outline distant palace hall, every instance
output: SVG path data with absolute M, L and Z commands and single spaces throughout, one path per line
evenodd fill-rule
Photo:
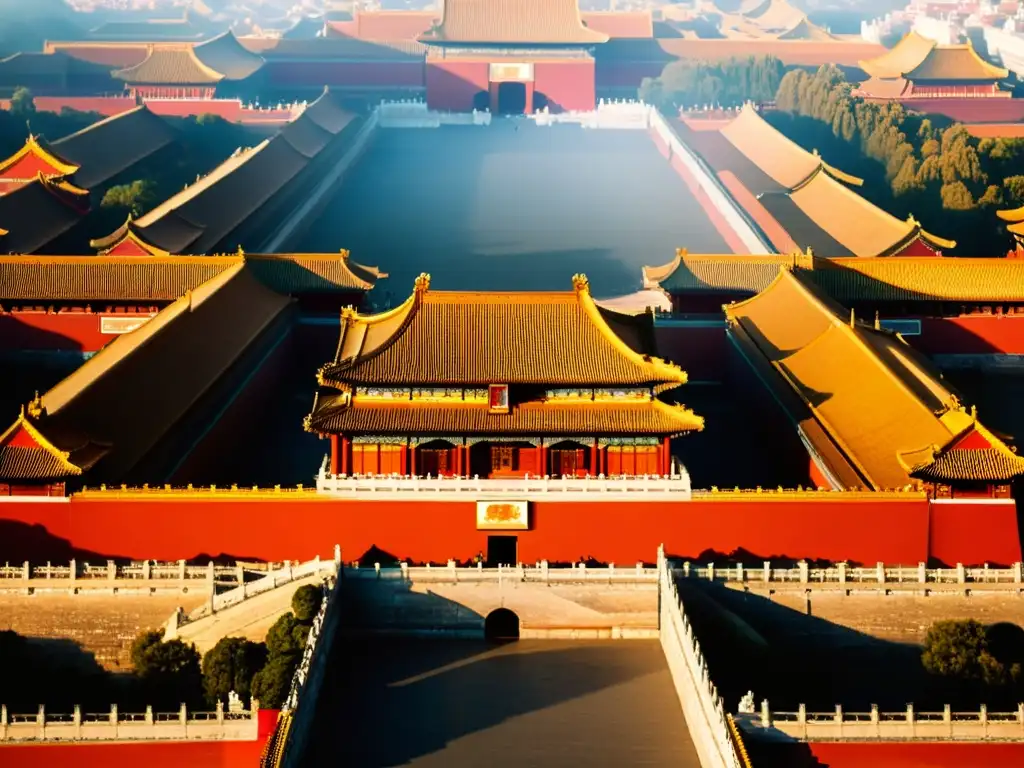
M 653 337 L 650 315 L 631 317 L 601 308 L 592 299 L 586 277 L 574 277 L 574 291 L 539 293 L 470 293 L 429 291 L 429 276 L 418 277 L 413 295 L 396 309 L 371 317 L 345 309 L 336 357 L 317 374 L 321 388 L 305 428 L 331 440 L 331 474 L 383 474 L 491 477 L 613 475 L 666 475 L 671 472 L 669 438 L 703 429 L 703 419 L 684 407 L 663 402 L 659 396 L 686 382 L 686 374 L 678 367 L 651 356 Z

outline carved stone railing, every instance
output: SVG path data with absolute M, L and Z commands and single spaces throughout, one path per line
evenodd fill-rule
M 701 652 L 700 645 L 687 618 L 676 586 L 674 572 L 669 566 L 662 546 L 658 554 L 660 601 L 660 615 L 659 619 L 661 643 L 686 720 L 690 736 L 698 754 L 702 768 L 741 768 L 742 763 L 731 734 L 723 701 L 710 677 L 709 670 Z
M 533 566 L 499 566 L 495 568 L 485 568 L 482 563 L 472 567 L 460 567 L 452 560 L 445 566 L 435 567 L 429 566 L 411 567 L 404 563 L 396 567 L 382 567 L 378 564 L 371 568 L 345 567 L 343 571 L 345 579 L 364 580 L 400 580 L 409 582 L 450 583 L 487 583 L 516 582 L 546 584 L 657 584 L 659 576 L 658 568 L 647 568 L 641 562 L 631 567 L 623 567 L 612 564 L 605 567 L 587 567 L 583 564 L 576 564 L 566 568 L 553 568 L 544 560 Z
M 807 585 L 822 584 L 838 586 L 855 585 L 975 584 L 1002 585 L 1020 589 L 1024 583 L 1024 566 L 1019 562 L 1008 568 L 968 567 L 958 563 L 955 568 L 927 568 L 924 562 L 912 567 L 890 566 L 878 562 L 874 567 L 852 567 L 844 563 L 826 567 L 812 567 L 803 562 L 788 568 L 773 567 L 769 561 L 765 561 L 762 567 L 747 567 L 743 565 L 717 566 L 713 564 L 694 567 L 689 562 L 683 563 L 680 573 L 683 577 L 712 581 L 749 584 L 788 584 Z
M 320 692 L 341 614 L 339 578 L 332 578 L 324 582 L 321 604 L 308 636 L 300 663 L 293 677 L 289 694 L 283 709 L 288 727 L 280 753 L 279 766 L 301 766 L 306 764 L 305 754 Z
M 804 704 L 795 712 L 772 712 L 766 699 L 759 714 L 749 713 L 736 715 L 735 720 L 746 733 L 773 730 L 797 739 L 815 741 L 840 740 L 900 740 L 1024 741 L 1024 703 L 1020 704 L 1015 712 L 990 713 L 983 704 L 978 712 L 953 712 L 947 704 L 942 712 L 916 712 L 912 704 L 903 712 L 880 712 L 877 706 L 873 706 L 870 712 L 847 712 L 837 705 L 834 712 L 808 713 Z
M 473 477 L 362 476 L 331 475 L 322 467 L 317 478 L 317 489 L 320 493 L 373 498 L 402 497 L 422 499 L 426 495 L 467 499 L 476 497 L 556 500 L 574 498 L 584 498 L 591 501 L 618 500 L 624 497 L 669 500 L 689 500 L 691 496 L 690 476 L 685 473 L 669 476 L 648 475 L 638 476 L 533 477 L 492 479 Z
M 77 704 L 71 714 L 48 714 L 42 705 L 35 714 L 9 714 L 6 706 L 0 707 L 0 742 L 83 741 L 130 741 L 209 740 L 252 741 L 257 738 L 258 726 L 257 719 L 258 703 L 253 701 L 248 711 L 226 712 L 220 703 L 215 712 L 189 712 L 184 704 L 175 713 L 154 713 L 151 706 L 143 713 L 121 714 L 115 705 L 106 713 L 82 713 Z

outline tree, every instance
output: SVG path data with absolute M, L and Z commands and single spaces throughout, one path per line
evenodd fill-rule
M 268 709 L 279 709 L 285 702 L 290 691 L 292 680 L 299 662 L 298 656 L 283 656 L 271 657 L 267 663 L 253 678 L 251 689 L 251 695 L 260 702 L 260 707 Z
M 323 597 L 322 589 L 314 585 L 304 585 L 296 590 L 293 596 L 291 604 L 292 610 L 298 622 L 305 624 L 311 623 L 319 611 Z
M 299 622 L 293 612 L 287 612 L 278 618 L 268 631 L 266 637 L 266 645 L 270 659 L 281 656 L 301 656 L 310 630 L 310 626 Z
M 962 211 L 971 210 L 975 204 L 970 191 L 962 181 L 956 181 L 943 184 L 940 191 L 943 208 L 950 210 L 957 210 Z
M 27 118 L 36 114 L 36 108 L 31 91 L 25 87 L 17 87 L 14 91 L 10 101 L 9 112 L 13 115 L 23 118 Z
M 127 184 L 114 186 L 109 188 L 104 195 L 100 204 L 102 208 L 110 208 L 119 207 L 129 209 L 133 215 L 139 215 L 146 204 L 152 200 L 153 196 L 152 192 L 153 188 L 152 183 L 146 180 L 137 180 Z
M 203 686 L 208 704 L 214 705 L 218 700 L 227 703 L 229 693 L 233 691 L 246 701 L 250 698 L 253 678 L 266 663 L 268 655 L 265 643 L 257 643 L 238 637 L 227 637 L 221 639 L 202 659 Z
M 684 59 L 667 64 L 659 78 L 644 78 L 638 93 L 639 98 L 668 112 L 674 112 L 679 107 L 690 107 L 710 104 L 726 106 L 738 106 L 748 101 L 769 101 L 773 99 L 783 79 L 784 65 L 775 57 L 770 55 L 717 62 L 699 61 Z
M 960 680 L 990 683 L 1003 683 L 1005 676 L 1003 667 L 989 651 L 985 628 L 978 620 L 944 620 L 935 622 L 929 629 L 926 635 L 921 660 L 925 669 L 932 674 Z
M 202 701 L 202 678 L 199 654 L 194 644 L 187 644 L 178 639 L 163 641 L 160 631 L 148 631 L 139 635 L 133 643 L 131 653 L 135 676 L 143 683 L 151 699 L 160 705 L 173 706 L 182 703 L 193 705 Z

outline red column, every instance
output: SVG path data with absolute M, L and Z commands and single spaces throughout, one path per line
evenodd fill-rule
M 541 476 L 546 476 L 549 474 L 548 467 L 548 448 L 543 445 L 537 447 L 538 459 L 538 471 Z
M 470 456 L 470 447 L 467 445 L 461 445 L 459 449 L 462 457 L 461 461 L 461 465 L 463 469 L 463 474 L 467 476 L 471 475 Z
M 598 475 L 598 450 L 596 438 L 591 448 L 589 475 Z
M 346 436 L 342 436 L 341 440 L 340 473 L 347 475 L 350 471 L 350 452 L 351 440 Z
M 417 474 L 416 465 L 416 446 L 412 445 L 409 448 L 409 474 L 414 476 Z
M 462 475 L 462 455 L 461 446 L 456 445 L 452 450 L 453 455 L 454 475 L 458 477 Z
M 671 468 L 671 459 L 670 438 L 666 436 L 663 440 L 662 463 L 662 467 L 661 474 L 666 476 L 670 474 Z
M 335 434 L 330 435 L 330 447 L 331 451 L 330 464 L 330 472 L 333 476 L 339 474 L 339 463 L 340 459 L 339 452 L 339 437 L 336 433 Z
M 524 113 L 527 115 L 533 114 L 533 109 L 534 89 L 535 85 L 533 81 L 525 82 L 525 100 Z

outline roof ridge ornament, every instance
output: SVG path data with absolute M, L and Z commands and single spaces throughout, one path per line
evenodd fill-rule
M 37 419 L 41 417 L 43 409 L 40 395 L 38 391 L 36 391 L 34 397 L 27 406 L 27 408 L 23 406 L 22 411 L 23 416 L 27 413 L 28 416 L 34 419 Z
M 342 260 L 348 260 L 350 256 L 350 251 L 347 249 L 341 248 L 343 249 L 339 249 L 339 255 Z
M 586 275 L 582 273 L 578 273 L 573 276 L 572 280 L 574 288 L 577 293 L 589 293 L 589 281 Z
M 414 288 L 416 293 L 425 293 L 429 290 L 431 278 L 430 274 L 423 272 L 414 280 Z

